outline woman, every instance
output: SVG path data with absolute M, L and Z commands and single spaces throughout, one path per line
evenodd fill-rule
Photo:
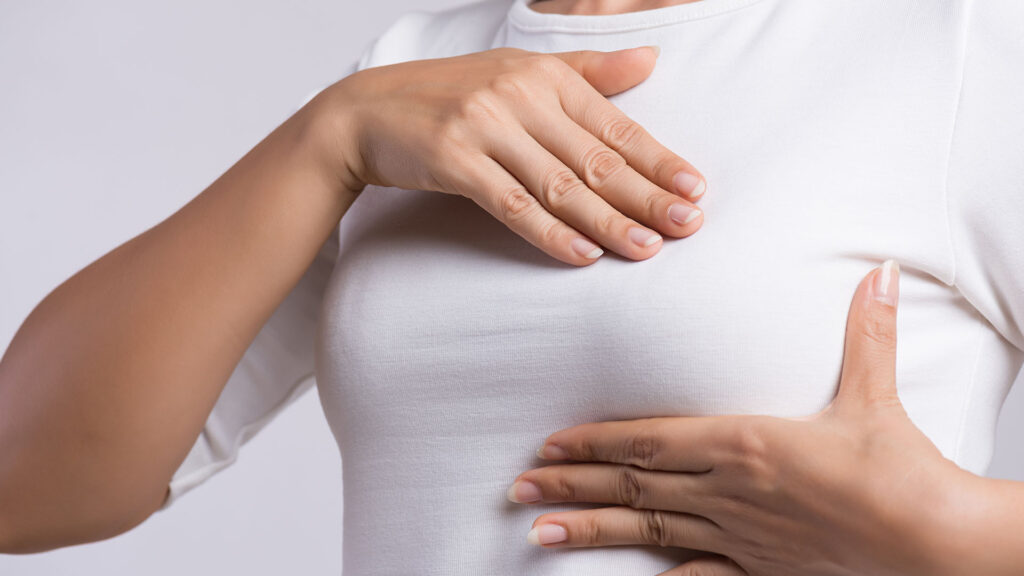
M 981 5 L 757 0 L 706 0 L 620 14 L 544 14 L 521 0 L 477 4 L 441 15 L 413 14 L 397 22 L 360 61 L 360 70 L 323 93 L 181 212 L 83 271 L 48 297 L 26 322 L 2 363 L 0 402 L 4 407 L 1 541 L 10 549 L 38 549 L 112 535 L 140 521 L 160 505 L 170 475 L 172 498 L 214 470 L 309 370 L 310 329 L 322 313 L 316 358 L 319 393 L 345 459 L 346 573 L 652 573 L 673 568 L 688 556 L 678 549 L 618 548 L 552 552 L 518 544 L 539 510 L 501 502 L 509 482 L 535 462 L 532 452 L 551 431 L 576 423 L 655 416 L 750 413 L 805 417 L 830 404 L 838 382 L 850 288 L 877 263 L 891 256 L 902 262 L 899 392 L 910 416 L 945 456 L 977 473 L 987 461 L 993 419 L 1021 360 L 1021 267 L 1013 185 L 1021 180 L 1015 149 L 985 144 L 1013 141 L 1022 120 L 1012 113 L 1021 89 L 1005 80 L 1021 52 L 1003 26 L 1021 11 L 1006 1 Z M 574 67 L 604 93 L 616 93 L 643 80 L 654 60 L 648 48 L 612 56 L 592 75 L 589 55 L 540 58 L 498 46 L 550 53 L 638 46 L 660 45 L 658 64 L 645 81 L 611 100 L 655 138 L 643 138 L 567 72 Z M 650 234 L 687 237 L 703 222 L 692 203 L 702 190 L 701 173 L 714 185 L 700 205 L 710 216 L 698 235 L 668 243 Z M 335 264 L 330 243 L 309 266 L 343 213 Z M 578 240 L 598 243 L 627 258 L 604 257 Z M 594 8 L 550 0 L 554 13 Z M 685 153 L 700 173 L 657 146 Z M 570 265 L 558 265 L 508 228 Z M 676 224 L 668 210 L 676 203 L 689 210 Z M 562 171 L 552 157 L 576 174 L 592 193 Z M 180 463 L 206 421 L 202 442 Z M 209 421 L 207 416 L 229 374 L 226 390 Z M 136 471 L 130 478 L 110 478 L 118 467 Z M 42 351 L 66 350 L 58 363 Z M 395 61 L 439 58 L 395 67 Z

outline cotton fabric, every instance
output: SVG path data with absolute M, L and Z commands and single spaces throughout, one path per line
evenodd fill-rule
M 489 0 L 442 13 L 416 12 L 400 18 L 361 58 L 354 69 L 510 46 L 544 52 L 659 45 L 662 53 L 649 79 L 610 100 L 708 178 L 704 226 L 691 238 L 666 240 L 659 255 L 638 263 L 607 253 L 591 267 L 575 268 L 549 258 L 463 196 L 371 186 L 362 192 L 305 277 L 258 335 L 228 383 L 200 439 L 172 482 L 172 501 L 233 461 L 243 442 L 315 381 L 344 461 L 344 575 L 401 574 L 614 575 L 659 573 L 686 557 L 682 551 L 637 547 L 560 551 L 531 548 L 524 539 L 536 515 L 573 506 L 518 506 L 505 501 L 505 491 L 517 474 L 540 464 L 533 452 L 550 432 L 584 422 L 656 416 L 733 414 L 808 415 L 826 406 L 838 388 L 848 305 L 860 278 L 888 257 L 902 266 L 898 329 L 897 389 L 910 417 L 947 457 L 971 471 L 983 473 L 991 455 L 997 415 L 1024 359 L 1024 4 L 1013 0 L 709 0 L 621 15 L 538 14 L 523 0 Z

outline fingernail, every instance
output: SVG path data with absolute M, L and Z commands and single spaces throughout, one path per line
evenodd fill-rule
M 538 449 L 536 453 L 539 458 L 546 460 L 568 460 L 569 456 L 567 452 L 559 446 L 552 444 L 546 444 Z
M 694 220 L 701 215 L 701 210 L 682 204 L 672 204 L 669 209 L 669 216 L 672 221 L 679 225 L 684 225 Z
M 656 58 L 660 55 L 661 51 L 660 46 L 654 45 L 649 45 L 648 47 L 652 49 L 654 51 Z
M 567 530 L 562 526 L 554 524 L 545 524 L 536 527 L 530 530 L 527 536 L 527 540 L 530 544 L 537 545 L 544 545 L 560 543 L 567 540 Z
M 899 265 L 894 260 L 889 259 L 882 264 L 880 273 L 876 274 L 874 282 L 874 298 L 879 301 L 891 306 L 895 306 L 897 301 L 899 289 Z
M 571 247 L 576 253 L 585 258 L 591 259 L 595 259 L 603 254 L 603 250 L 588 240 L 581 238 L 574 238 L 571 243 Z
M 648 247 L 663 239 L 662 237 L 656 233 L 639 227 L 631 227 L 628 232 L 628 236 L 632 242 L 642 247 Z
M 507 499 L 512 502 L 517 503 L 527 503 L 538 502 L 542 500 L 542 495 L 539 487 L 535 484 L 528 481 L 520 480 L 513 483 L 507 491 Z
M 706 182 L 698 176 L 685 171 L 679 171 L 673 178 L 673 184 L 678 192 L 691 199 L 695 200 L 703 196 L 706 191 Z

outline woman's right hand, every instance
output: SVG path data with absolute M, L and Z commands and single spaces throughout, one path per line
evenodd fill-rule
M 345 137 L 342 169 L 359 183 L 460 194 L 473 200 L 515 232 L 556 259 L 575 265 L 591 264 L 602 254 L 598 244 L 630 259 L 643 260 L 655 254 L 662 247 L 660 234 L 682 238 L 697 231 L 704 217 L 693 204 L 706 190 L 705 180 L 693 166 L 667 149 L 605 98 L 639 84 L 651 74 L 658 52 L 651 46 L 611 52 L 586 51 L 546 54 L 503 48 L 456 57 L 416 61 L 365 69 L 341 80 L 326 91 L 340 99 Z

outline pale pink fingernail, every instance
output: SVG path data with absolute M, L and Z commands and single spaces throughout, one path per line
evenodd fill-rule
M 538 502 L 542 500 L 542 495 L 539 487 L 535 484 L 528 481 L 520 480 L 513 483 L 507 492 L 507 499 L 512 502 L 517 503 L 527 503 Z
M 898 298 L 899 266 L 894 260 L 890 259 L 885 261 L 881 267 L 881 272 L 876 274 L 874 282 L 874 295 L 875 299 L 891 306 L 895 306 Z
M 569 456 L 567 452 L 562 448 L 553 444 L 546 444 L 537 450 L 537 456 L 542 459 L 547 460 L 568 460 Z
M 678 192 L 692 199 L 700 198 L 706 191 L 706 183 L 703 179 L 696 175 L 685 171 L 679 171 L 673 178 L 673 184 Z
M 554 524 L 544 524 L 531 529 L 527 536 L 527 540 L 530 544 L 537 545 L 546 545 L 559 543 L 567 540 L 567 530 L 562 526 Z
M 646 229 L 638 227 L 631 227 L 628 231 L 628 236 L 633 243 L 646 248 L 662 240 L 662 237 L 656 233 Z
M 684 225 L 689 223 L 701 215 L 701 211 L 695 208 L 682 204 L 676 204 L 670 205 L 669 212 L 670 219 L 678 225 Z
M 576 238 L 571 241 L 571 246 L 576 253 L 585 258 L 591 259 L 595 259 L 603 254 L 603 250 L 588 240 L 581 238 Z

